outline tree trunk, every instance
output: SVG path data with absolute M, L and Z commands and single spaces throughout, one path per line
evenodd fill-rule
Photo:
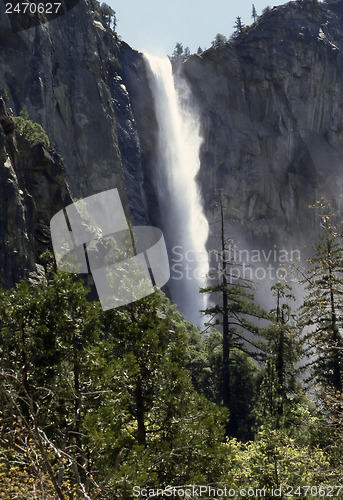
M 73 335 L 73 364 L 74 386 L 74 428 L 77 450 L 76 460 L 78 465 L 78 470 L 79 474 L 82 474 L 82 467 L 84 463 L 84 459 L 82 450 L 81 433 L 81 419 L 82 403 L 80 385 L 80 362 L 79 357 L 77 337 L 77 334 L 74 330 Z
M 333 281 L 332 270 L 329 265 L 329 280 L 330 294 L 331 316 L 331 326 L 334 345 L 332 357 L 333 357 L 333 385 L 336 391 L 341 392 L 342 390 L 342 381 L 340 364 L 339 345 L 339 333 L 337 323 L 336 311 L 335 306 L 335 300 L 333 288 Z
M 146 436 L 145 417 L 144 398 L 143 396 L 142 381 L 140 377 L 138 377 L 136 383 L 136 388 L 135 392 L 136 400 L 136 410 L 137 428 L 138 432 L 137 435 L 138 443 L 142 445 L 146 445 Z
M 223 405 L 224 407 L 229 408 L 231 396 L 230 385 L 230 364 L 229 360 L 230 350 L 229 325 L 228 308 L 227 278 L 226 274 L 227 270 L 225 251 L 224 217 L 222 200 L 221 203 L 221 241 L 223 276 L 222 280 L 223 296 L 222 304 L 223 308 L 222 314 L 223 314 L 223 362 L 222 383 Z

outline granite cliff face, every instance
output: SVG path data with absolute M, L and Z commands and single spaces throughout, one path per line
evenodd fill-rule
M 85 2 L 80 2 L 77 6 L 67 14 L 47 24 L 16 33 L 12 32 L 5 14 L 1 11 L 0 48 L 0 88 L 6 89 L 10 97 L 9 102 L 17 115 L 24 106 L 29 110 L 31 119 L 41 124 L 51 139 L 53 144 L 66 161 L 68 181 L 74 197 L 81 197 L 103 190 L 105 185 L 109 188 L 116 186 L 123 190 L 123 174 L 117 137 L 116 124 L 108 83 L 111 62 L 117 50 L 117 40 L 114 34 L 95 19 L 91 5 Z
M 343 11 L 342 2 L 338 0 L 319 4 L 311 1 L 293 2 L 271 10 L 240 35 L 224 45 L 190 57 L 176 70 L 191 86 L 194 106 L 199 109 L 204 140 L 201 153 L 200 185 L 209 220 L 217 215 L 211 206 L 218 200 L 218 189 L 222 189 L 232 227 L 241 240 L 259 247 L 303 245 L 317 230 L 315 213 L 306 208 L 321 196 L 331 198 L 340 208 L 343 189 L 343 114 L 341 92 L 343 85 Z M 0 89 L 5 89 L 9 96 L 8 105 L 16 115 L 25 105 L 32 119 L 44 127 L 55 149 L 64 159 L 65 180 L 62 161 L 56 154 L 39 147 L 31 151 L 20 146 L 21 137 L 14 138 L 9 116 L 3 111 L 1 141 L 3 179 L 2 184 L 1 240 L 7 242 L 6 265 L 2 262 L 0 281 L 8 286 L 34 267 L 40 251 L 49 239 L 47 223 L 49 218 L 73 198 L 84 197 L 107 189 L 118 188 L 127 213 L 135 224 L 161 223 L 153 177 L 158 127 L 142 55 L 119 40 L 114 32 L 96 19 L 93 2 L 81 0 L 69 13 L 47 24 L 14 34 L 3 11 L 0 18 Z
M 320 4 L 309 1 L 291 3 L 273 9 L 252 26 L 224 46 L 206 51 L 201 57 L 193 56 L 181 68 L 191 84 L 194 96 L 201 107 L 204 140 L 200 181 L 209 217 L 211 204 L 218 200 L 217 189 L 223 189 L 224 199 L 233 226 L 239 235 L 252 243 L 263 246 L 274 244 L 285 247 L 291 242 L 301 245 L 309 241 L 318 230 L 315 211 L 308 210 L 308 205 L 313 203 L 321 196 L 325 196 L 342 208 L 341 197 L 343 192 L 343 103 L 341 94 L 343 86 L 343 30 L 343 3 L 338 1 Z
M 34 282 L 44 278 L 44 273 L 39 261 L 41 255 L 46 249 L 51 247 L 49 223 L 52 217 L 57 210 L 72 202 L 65 180 L 65 170 L 61 157 L 55 153 L 52 149 L 48 149 L 41 144 L 30 146 L 29 142 L 21 135 L 15 134 L 13 119 L 9 116 L 4 101 L 0 98 L 0 155 L 1 171 L 0 194 L 1 203 L 0 220 L 1 247 L 0 258 L 0 282 L 2 286 L 9 287 L 23 278 Z
M 119 41 L 114 32 L 97 20 L 93 9 L 95 5 L 81 0 L 76 7 L 67 14 L 49 23 L 26 30 L 14 33 L 4 11 L 4 4 L 0 4 L 0 88 L 8 100 L 9 114 L 4 106 L 2 113 L 6 127 L 1 130 L 2 180 L 0 188 L 2 202 L 0 236 L 2 242 L 6 242 L 1 253 L 0 270 L 0 283 L 4 286 L 11 286 L 22 277 L 32 276 L 39 265 L 39 256 L 47 247 L 51 247 L 49 224 L 53 215 L 73 200 L 113 188 L 118 188 L 128 217 L 134 218 L 134 223 L 146 223 L 146 213 L 142 199 L 142 182 L 136 167 L 140 165 L 139 139 L 132 124 L 133 118 L 126 89 L 116 70 Z M 38 145 L 32 149 L 19 134 L 14 135 L 10 114 L 18 115 L 24 107 L 28 110 L 30 119 L 41 124 L 49 137 L 54 150 L 49 151 Z M 123 158 L 118 147 L 118 137 L 123 146 Z M 127 192 L 130 197 L 130 207 Z
M 218 190 L 222 190 L 232 233 L 248 247 L 271 248 L 275 245 L 280 248 L 301 248 L 313 240 L 318 231 L 318 215 L 309 206 L 322 196 L 332 201 L 338 210 L 342 210 L 343 178 L 343 103 L 340 95 L 343 84 L 343 4 L 339 1 L 319 3 L 310 0 L 289 3 L 272 9 L 237 37 L 225 44 L 189 58 L 176 71 L 180 78 L 186 79 L 192 90 L 193 106 L 200 111 L 204 141 L 201 154 L 201 171 L 198 178 L 200 184 L 208 219 L 216 219 L 218 215 L 213 207 L 218 201 Z M 123 67 L 122 76 L 128 91 L 139 136 L 144 192 L 147 197 L 148 212 L 154 223 L 159 223 L 152 177 L 157 129 L 152 97 L 148 85 L 143 62 L 139 55 L 125 47 L 119 57 Z

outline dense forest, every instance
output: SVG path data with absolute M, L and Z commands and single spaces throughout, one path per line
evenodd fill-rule
M 304 288 L 304 302 L 296 309 L 290 282 L 276 282 L 269 292 L 275 307 L 265 312 L 255 303 L 246 283 L 229 279 L 233 263 L 225 259 L 225 271 L 217 282 L 201 292 L 217 294 L 217 305 L 206 310 L 207 318 L 216 317 L 217 331 L 209 322 L 204 332 L 186 321 L 161 290 L 141 300 L 120 308 L 102 311 L 99 302 L 89 300 L 89 291 L 79 276 L 56 272 L 52 256 L 46 252 L 46 282 L 33 286 L 23 281 L 0 295 L 1 402 L 0 465 L 0 498 L 91 499 L 162 498 L 166 496 L 256 498 L 316 498 L 320 496 L 343 497 L 339 486 L 342 479 L 342 305 L 342 223 L 323 199 L 312 208 L 318 211 L 318 240 L 305 268 L 295 267 L 293 276 Z M 255 336 L 253 350 L 246 339 L 248 330 Z

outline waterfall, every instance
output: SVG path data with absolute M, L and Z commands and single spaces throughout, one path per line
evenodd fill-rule
M 200 134 L 200 121 L 194 109 L 190 109 L 189 100 L 190 90 L 185 81 L 178 77 L 174 78 L 171 64 L 168 58 L 163 59 L 145 55 L 149 84 L 153 97 L 159 132 L 155 164 L 154 182 L 159 204 L 160 221 L 167 245 L 171 270 L 171 278 L 168 283 L 172 298 L 186 318 L 195 324 L 202 324 L 200 310 L 206 307 L 206 296 L 199 293 L 199 288 L 206 285 L 206 277 L 209 269 L 206 245 L 209 230 L 208 223 L 203 213 L 202 202 L 196 179 L 200 166 L 199 152 L 202 141 Z

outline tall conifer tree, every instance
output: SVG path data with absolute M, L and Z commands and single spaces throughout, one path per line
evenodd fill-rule
M 306 285 L 307 293 L 301 309 L 301 321 L 306 330 L 305 338 L 308 348 L 309 365 L 311 378 L 324 387 L 328 387 L 338 392 L 342 392 L 343 358 L 343 343 L 342 339 L 343 313 L 342 305 L 343 297 L 343 252 L 342 239 L 335 229 L 333 219 L 334 215 L 327 212 L 322 217 L 322 225 L 323 229 L 314 248 L 314 256 L 308 259 L 309 267 L 304 274 L 303 280 Z
M 222 390 L 222 403 L 224 407 L 231 409 L 232 385 L 231 377 L 232 367 L 232 356 L 233 350 L 238 349 L 253 355 L 246 346 L 250 344 L 254 349 L 259 345 L 256 337 L 256 343 L 251 338 L 251 334 L 258 334 L 259 329 L 256 323 L 256 318 L 267 318 L 267 313 L 253 302 L 253 296 L 251 292 L 252 284 L 242 278 L 237 271 L 237 263 L 232 261 L 230 247 L 232 240 L 226 234 L 225 211 L 221 193 L 219 203 L 220 249 L 217 253 L 219 260 L 219 264 L 215 279 L 216 283 L 207 287 L 202 288 L 199 292 L 210 294 L 214 305 L 209 307 L 202 311 L 210 317 L 209 325 L 222 324 L 222 374 L 221 378 Z M 235 415 L 231 414 L 231 420 Z

